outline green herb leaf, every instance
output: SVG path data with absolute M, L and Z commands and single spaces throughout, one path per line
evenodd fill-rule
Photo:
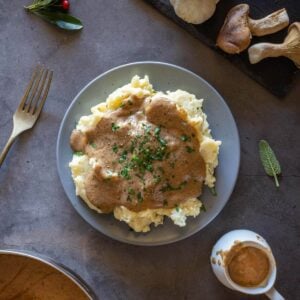
M 96 149 L 97 146 L 96 143 L 92 142 L 88 144 L 93 148 Z
M 118 145 L 116 144 L 114 144 L 112 148 L 113 152 L 116 153 L 118 152 Z
M 111 126 L 113 132 L 114 132 L 120 128 L 120 126 L 119 126 L 114 123 L 112 123 Z
M 75 152 L 73 154 L 77 156 L 81 156 L 85 154 L 84 153 L 80 151 Z
M 75 31 L 80 30 L 84 27 L 80 20 L 75 17 L 71 15 L 60 12 L 52 11 L 38 10 L 40 11 L 33 11 L 33 13 L 39 16 L 46 21 L 47 21 L 52 24 L 53 24 L 62 29 L 67 30 Z
M 185 142 L 185 141 L 189 141 L 190 139 L 187 135 L 183 134 L 185 135 L 181 135 L 180 139 Z
M 125 167 L 121 170 L 120 174 L 123 178 L 127 179 L 127 180 L 131 178 L 129 174 L 130 168 L 126 166 L 127 167 Z
M 138 192 L 137 197 L 139 203 L 143 202 L 144 199 L 143 198 L 141 192 Z
M 134 189 L 130 187 L 128 190 L 128 194 L 131 195 L 135 195 L 135 193 Z
M 273 151 L 267 141 L 263 140 L 260 140 L 259 145 L 259 152 L 261 161 L 263 165 L 264 169 L 267 174 L 268 175 L 274 177 L 276 187 L 279 187 L 279 184 L 277 176 L 281 173 L 281 168 L 279 163 L 274 152 Z
M 211 187 L 210 190 L 210 191 L 213 196 L 217 196 L 217 193 L 215 187 Z
M 204 204 L 202 202 L 201 208 L 200 206 L 200 211 L 206 212 L 207 210 Z
M 186 151 L 189 153 L 191 153 L 195 151 L 192 147 L 188 146 L 186 146 Z

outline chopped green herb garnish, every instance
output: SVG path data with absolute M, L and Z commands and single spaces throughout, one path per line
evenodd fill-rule
M 116 153 L 118 152 L 118 145 L 116 144 L 114 144 L 112 148 L 113 152 Z
M 175 208 L 178 213 L 180 209 L 178 205 L 176 205 Z
M 154 181 L 155 183 L 159 183 L 161 180 L 161 176 L 157 175 L 154 175 Z
M 186 151 L 189 153 L 191 153 L 195 151 L 194 149 L 189 146 L 186 146 Z
M 150 134 L 151 129 L 151 125 L 148 125 L 144 123 L 142 123 L 143 129 L 145 130 L 146 134 Z
M 128 194 L 134 196 L 135 194 L 135 193 L 134 189 L 130 187 L 128 190 Z
M 129 174 L 130 169 L 129 167 L 125 167 L 120 171 L 120 175 L 124 178 L 127 179 L 127 180 L 131 178 Z
M 149 170 L 147 171 L 151 172 L 153 171 L 153 167 L 152 164 L 148 163 L 150 164 L 147 164 L 145 168 L 147 169 L 145 170 Z
M 204 204 L 202 202 L 201 208 L 200 206 L 200 211 L 206 212 L 207 210 Z
M 95 149 L 96 149 L 97 146 L 96 143 L 92 142 L 88 144 Z
M 186 135 L 181 135 L 180 139 L 185 142 L 191 140 L 189 139 L 191 138 Z
M 160 127 L 156 127 L 154 131 L 154 135 L 157 137 L 160 133 L 161 129 Z
M 217 193 L 215 187 L 211 187 L 210 190 L 210 191 L 213 196 L 217 196 Z
M 77 151 L 77 152 L 72 153 L 77 156 L 81 156 L 85 154 L 81 151 Z
M 139 203 L 143 202 L 143 198 L 141 192 L 138 192 L 137 197 Z
M 162 187 L 161 191 L 163 192 L 170 191 L 181 190 L 187 183 L 187 181 L 183 181 L 180 185 L 176 187 L 177 186 L 173 186 L 168 182 Z
M 121 163 L 125 162 L 126 158 L 127 160 L 127 156 L 128 152 L 125 150 L 124 150 L 121 155 L 119 159 L 119 163 Z
M 111 127 L 113 132 L 114 132 L 120 128 L 120 126 L 119 126 L 114 123 L 112 123 Z

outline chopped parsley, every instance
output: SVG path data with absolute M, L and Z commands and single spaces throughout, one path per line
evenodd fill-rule
M 124 178 L 127 179 L 127 180 L 131 178 L 129 174 L 130 168 L 127 166 L 126 166 L 120 171 L 120 175 Z
M 178 205 L 176 204 L 175 208 L 178 213 L 180 209 Z
M 92 142 L 88 144 L 95 149 L 96 149 L 97 146 L 96 143 Z
M 126 179 L 130 179 L 130 173 L 132 172 L 144 182 L 144 177 L 146 172 L 152 173 L 155 171 L 160 171 L 163 175 L 164 171 L 161 167 L 154 168 L 155 161 L 162 161 L 168 158 L 171 152 L 167 152 L 167 142 L 160 136 L 161 128 L 157 127 L 154 128 L 150 125 L 146 123 L 142 123 L 142 127 L 143 133 L 138 134 L 129 142 L 129 146 L 124 149 L 117 160 L 122 166 L 120 173 L 120 177 L 121 176 Z M 121 147 L 115 144 L 114 144 L 112 148 L 113 152 L 117 153 Z M 153 175 L 154 181 L 157 183 L 161 181 L 161 176 Z M 112 126 L 112 130 L 115 131 L 120 126 L 116 126 L 113 122 Z M 155 139 L 158 143 L 154 143 Z
M 210 191 L 213 196 L 217 196 L 217 193 L 215 187 L 211 187 L 210 190 Z
M 161 182 L 161 176 L 157 175 L 154 175 L 154 181 L 156 184 Z
M 188 146 L 186 146 L 186 151 L 189 153 L 191 153 L 195 151 L 192 147 Z
M 125 150 L 124 150 L 121 155 L 119 159 L 119 163 L 122 163 L 126 161 L 128 152 Z
M 141 192 L 138 192 L 137 194 L 137 198 L 139 203 L 143 202 L 144 199 L 143 198 Z
M 156 137 L 158 137 L 160 133 L 161 129 L 160 127 L 156 127 L 154 131 L 155 138 Z
M 128 194 L 132 196 L 136 195 L 135 194 L 135 190 L 134 189 L 130 187 L 128 190 Z
M 181 190 L 187 183 L 187 181 L 182 181 L 184 182 L 180 183 L 180 185 L 176 187 L 177 186 L 172 186 L 168 181 L 161 189 L 161 191 L 164 192 L 170 191 Z
M 202 202 L 201 208 L 200 206 L 200 211 L 206 212 L 207 210 L 204 204 Z
M 80 156 L 84 155 L 85 154 L 81 151 L 77 151 L 73 153 L 75 154 L 73 155 Z
M 181 135 L 180 138 L 181 140 L 185 142 L 190 140 L 190 136 L 189 138 L 188 136 L 184 134 L 185 135 Z
M 120 127 L 121 126 L 119 126 L 114 123 L 112 123 L 111 126 L 113 132 L 117 131 Z
M 113 152 L 116 153 L 118 152 L 118 148 L 119 149 L 117 144 L 114 144 L 112 148 Z
M 142 123 L 143 129 L 145 130 L 146 134 L 150 134 L 151 128 L 151 126 L 144 123 Z

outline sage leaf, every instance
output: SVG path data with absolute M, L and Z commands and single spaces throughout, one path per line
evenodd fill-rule
M 260 140 L 259 145 L 259 152 L 261 161 L 265 171 L 267 175 L 274 177 L 276 187 L 279 187 L 279 183 L 278 180 L 277 175 L 281 174 L 281 168 L 279 163 L 274 152 L 273 151 L 267 141 L 263 140 Z
M 59 12 L 47 11 L 33 11 L 33 13 L 39 16 L 45 20 L 59 27 L 60 28 L 67 30 L 75 30 L 73 31 L 79 30 L 83 28 L 83 25 L 80 20 L 71 15 Z

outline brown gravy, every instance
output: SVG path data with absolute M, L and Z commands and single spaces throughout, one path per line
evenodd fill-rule
M 235 245 L 228 254 L 228 258 L 226 257 L 229 275 L 232 280 L 239 285 L 247 287 L 252 287 L 257 286 L 263 283 L 266 279 L 269 273 L 270 267 L 270 263 L 268 258 L 264 251 L 255 247 L 247 246 Z
M 205 175 L 205 164 L 199 152 L 199 142 L 196 131 L 187 120 L 186 112 L 178 110 L 175 104 L 163 98 L 152 99 L 152 98 L 139 99 L 135 97 L 129 97 L 117 110 L 105 112 L 97 126 L 84 133 L 74 129 L 70 138 L 70 143 L 73 150 L 78 151 L 96 159 L 97 163 L 95 168 L 88 174 L 85 180 L 86 195 L 92 204 L 106 213 L 112 212 L 115 207 L 122 205 L 134 211 L 140 211 L 149 208 L 173 208 L 180 203 L 190 198 L 200 196 Z
M 92 299 L 84 293 L 81 288 L 65 275 L 57 270 L 53 267 L 34 259 L 28 257 L 10 254 L 0 254 L 0 300 L 51 300 L 55 299 L 64 300 L 87 300 Z

